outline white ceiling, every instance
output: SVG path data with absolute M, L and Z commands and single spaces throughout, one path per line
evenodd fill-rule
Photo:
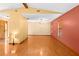
M 53 10 L 62 12 L 66 12 L 73 8 L 74 7 L 78 5 L 78 3 L 27 3 L 28 5 L 29 6 L 33 8 L 43 9 L 48 10 L 52 10 L 53 12 Z M 22 4 L 20 3 L 0 3 L 0 10 L 9 9 L 18 8 L 22 6 Z
M 36 21 L 37 20 L 41 20 L 48 21 L 49 19 L 50 22 L 54 20 L 62 14 L 24 14 L 22 15 L 28 19 L 26 20 Z
M 54 11 L 52 10 L 56 11 L 59 11 L 65 13 L 79 4 L 75 3 L 27 3 L 28 5 L 29 6 L 33 8 L 43 9 L 48 10 Z M 0 3 L 0 10 L 9 9 L 13 9 L 21 7 L 23 5 L 20 3 Z M 52 18 L 55 18 L 59 17 L 61 15 L 53 16 L 55 15 L 51 15 Z M 0 12 L 0 17 L 3 17 L 7 15 L 8 14 L 1 14 Z M 41 16 L 41 15 L 40 14 L 40 16 Z M 45 15 L 45 17 L 46 17 L 46 16 Z M 54 19 L 52 19 L 52 20 L 53 20 Z
M 18 3 L 0 3 L 0 10 L 11 9 L 13 9 L 18 8 L 22 6 L 22 4 Z
M 52 10 L 53 12 L 53 10 L 62 12 L 66 12 L 73 8 L 74 7 L 78 5 L 77 3 L 28 3 L 28 6 L 35 8 L 43 9 Z

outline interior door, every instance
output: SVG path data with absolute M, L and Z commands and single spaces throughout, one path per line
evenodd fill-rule
M 0 20 L 0 52 L 1 50 L 0 55 L 3 55 L 5 51 L 5 47 L 4 49 L 5 45 L 5 21 L 1 19 Z

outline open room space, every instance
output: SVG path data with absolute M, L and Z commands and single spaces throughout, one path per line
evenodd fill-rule
M 79 46 L 78 48 L 79 42 L 79 35 L 78 37 L 79 33 L 79 4 L 77 3 L 1 3 L 0 6 L 0 56 L 79 56 Z

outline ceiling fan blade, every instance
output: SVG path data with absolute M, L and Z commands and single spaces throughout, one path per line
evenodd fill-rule
M 26 9 L 27 7 L 28 9 L 28 7 L 27 3 L 22 3 Z

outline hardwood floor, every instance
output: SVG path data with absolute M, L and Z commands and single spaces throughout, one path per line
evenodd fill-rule
M 79 55 L 77 54 L 73 51 L 65 46 L 57 40 L 53 38 L 50 36 L 28 36 L 28 39 L 27 39 L 23 42 L 20 44 L 15 44 L 14 46 L 11 44 L 8 45 L 8 48 L 7 52 L 8 50 L 7 54 L 3 54 L 5 53 L 1 51 L 4 51 L 4 45 L 3 44 L 1 45 L 0 43 L 0 55 L 14 56 L 75 56 Z

